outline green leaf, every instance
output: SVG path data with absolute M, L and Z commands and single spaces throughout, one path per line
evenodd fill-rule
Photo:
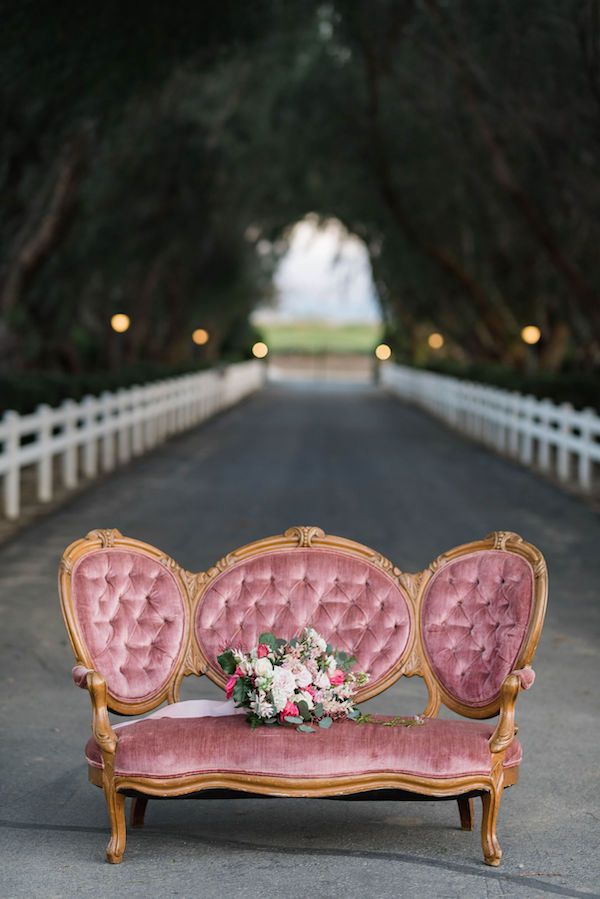
M 359 710 L 360 709 L 354 708 L 347 713 L 347 717 L 352 720 L 355 720 L 359 718 L 361 714 Z
M 333 722 L 332 718 L 328 716 L 326 716 L 319 721 L 319 727 L 326 729 L 330 728 L 332 726 Z
M 323 715 L 324 711 L 323 704 L 321 703 L 317 703 L 314 708 L 314 715 L 318 718 L 319 718 Z
M 254 729 L 259 726 L 263 725 L 263 720 L 256 713 L 251 711 L 246 717 L 247 722 L 249 723 L 252 729 Z
M 259 637 L 258 642 L 268 645 L 271 650 L 275 650 L 277 641 L 277 639 L 273 633 L 269 632 L 263 632 Z
M 284 719 L 287 722 L 293 724 L 302 724 L 304 719 L 301 717 L 297 716 L 293 716 L 289 715 L 291 716 L 285 716 Z
M 237 666 L 232 649 L 228 649 L 218 656 L 217 657 L 217 661 L 225 673 L 229 675 L 234 675 Z
M 305 700 L 300 700 L 297 704 L 298 710 L 300 715 L 304 721 L 310 721 L 312 717 L 311 713 L 309 709 L 308 705 Z
M 248 684 L 246 678 L 238 678 L 234 686 L 233 691 L 233 699 L 237 705 L 243 705 L 248 689 Z
M 306 724 L 302 724 L 297 727 L 298 731 L 302 733 L 311 733 L 315 732 L 315 729 Z

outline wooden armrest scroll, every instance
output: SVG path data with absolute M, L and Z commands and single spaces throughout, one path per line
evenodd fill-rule
M 107 688 L 105 678 L 96 671 L 77 664 L 72 671 L 73 680 L 77 686 L 89 689 L 92 706 L 92 733 L 103 754 L 114 755 L 118 740 L 118 736 L 112 726 L 108 715 L 107 700 Z
M 503 682 L 500 692 L 500 709 L 498 723 L 489 741 L 489 746 L 492 753 L 502 752 L 508 748 L 515 736 L 518 729 L 515 724 L 515 711 L 517 697 L 521 689 L 526 690 L 530 688 L 535 679 L 535 672 L 529 667 L 515 670 L 508 675 Z

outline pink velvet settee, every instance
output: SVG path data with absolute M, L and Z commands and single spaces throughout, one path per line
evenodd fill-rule
M 473 829 L 473 797 L 482 797 L 482 843 L 485 862 L 497 866 L 502 855 L 495 829 L 502 789 L 517 782 L 522 753 L 515 726 L 515 702 L 520 689 L 529 689 L 535 676 L 530 666 L 542 627 L 547 595 L 547 571 L 541 552 L 514 533 L 500 531 L 442 554 L 421 573 L 407 574 L 372 549 L 313 527 L 292 527 L 282 536 L 268 537 L 231 552 L 205 572 L 190 573 L 157 549 L 113 530 L 96 530 L 69 546 L 61 561 L 59 579 L 62 610 L 75 655 L 74 681 L 91 692 L 92 736 L 85 748 L 90 781 L 104 790 L 111 827 L 107 861 L 120 863 L 125 849 L 125 798 L 133 797 L 131 823 L 141 826 L 149 797 L 262 795 L 300 797 L 436 798 L 457 800 L 463 829 Z M 250 649 L 266 629 L 289 639 L 307 626 L 315 627 L 333 646 L 357 656 L 357 669 L 368 672 L 370 680 L 358 693 L 358 702 L 376 695 L 404 676 L 423 676 L 429 693 L 422 727 L 382 727 L 345 720 L 307 736 L 285 727 L 251 729 L 240 714 L 215 717 L 149 717 L 120 725 L 111 723 L 109 711 L 132 717 L 178 701 L 183 676 L 205 674 L 222 688 L 226 680 L 215 658 L 228 645 Z M 462 717 L 437 718 L 441 704 Z

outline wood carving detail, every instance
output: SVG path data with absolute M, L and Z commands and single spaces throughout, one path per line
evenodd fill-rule
M 523 539 L 516 533 L 508 531 L 496 531 L 487 535 L 486 539 L 493 540 L 493 548 L 496 550 L 506 550 L 507 544 L 510 543 L 516 544 L 523 543 Z
M 102 547 L 105 548 L 114 547 L 116 540 L 122 536 L 119 530 L 115 529 L 96 529 L 91 531 L 86 535 L 85 539 L 91 541 L 99 541 Z
M 325 534 L 323 530 L 316 526 L 294 526 L 287 529 L 284 533 L 285 537 L 297 538 L 299 546 L 305 548 L 311 547 L 314 539 L 317 538 L 324 538 Z

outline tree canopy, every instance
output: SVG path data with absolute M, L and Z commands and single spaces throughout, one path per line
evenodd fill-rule
M 429 331 L 440 330 L 454 358 L 519 364 L 523 356 L 522 327 L 533 322 L 541 327 L 540 366 L 553 371 L 565 366 L 595 367 L 600 349 L 598 144 L 600 139 L 600 0 L 480 3 L 475 0 L 276 0 L 129 4 L 33 3 L 3 3 L 1 170 L 3 204 L 0 219 L 0 357 L 5 370 L 56 369 L 78 372 L 145 360 L 178 363 L 191 358 L 193 327 L 209 328 L 209 356 L 247 343 L 247 315 L 270 290 L 270 277 L 290 225 L 307 214 L 338 218 L 366 243 L 388 333 L 400 358 L 422 360 Z M 135 323 L 117 356 L 107 328 L 111 313 L 126 311 Z

